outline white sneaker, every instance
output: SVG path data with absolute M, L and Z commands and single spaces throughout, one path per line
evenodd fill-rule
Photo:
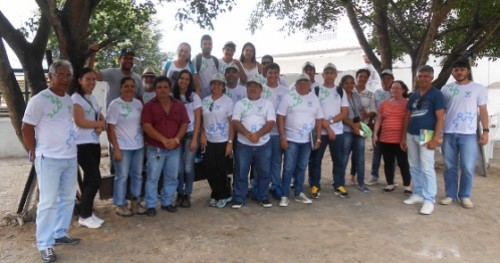
M 281 197 L 281 199 L 279 203 L 279 206 L 282 207 L 287 207 L 289 203 L 289 201 L 287 197 Z
M 217 201 L 217 200 L 212 198 L 211 200 L 210 198 L 209 205 L 211 207 L 216 207 Z
M 96 228 L 100 228 L 101 226 L 101 224 L 99 222 L 95 221 L 93 217 L 91 216 L 87 218 L 82 218 L 80 217 L 78 221 L 79 224 L 88 228 L 94 229 Z
M 429 215 L 433 212 L 434 206 L 435 205 L 431 202 L 424 202 L 420 210 L 420 214 Z
M 93 212 L 91 217 L 95 220 L 93 221 L 95 221 L 99 223 L 99 224 L 103 224 L 105 221 L 102 219 L 98 217 L 97 217 Z
M 301 193 L 297 196 L 295 196 L 295 201 L 300 202 L 306 204 L 311 204 L 312 202 L 312 200 L 307 197 L 304 193 Z
M 378 178 L 373 176 L 372 176 L 364 183 L 367 185 L 373 185 L 378 184 Z
M 469 199 L 471 198 L 463 198 L 461 199 L 462 203 L 462 206 L 465 208 L 473 208 L 473 204 L 471 200 Z
M 402 202 L 409 205 L 420 203 L 424 202 L 423 201 L 423 197 L 420 196 L 416 194 L 411 195 L 408 199 L 407 199 Z
M 450 197 L 447 197 L 443 199 L 440 201 L 441 206 L 442 205 L 448 205 L 452 203 L 453 201 L 454 200 Z

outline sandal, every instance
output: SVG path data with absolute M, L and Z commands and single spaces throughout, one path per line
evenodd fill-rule
M 392 192 L 394 191 L 396 187 L 393 185 L 390 185 L 386 186 L 383 190 L 383 192 L 388 193 Z

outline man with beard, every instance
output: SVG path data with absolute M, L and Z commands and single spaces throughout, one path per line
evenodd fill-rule
M 203 35 L 201 39 L 201 46 L 202 52 L 194 57 L 192 62 L 195 66 L 199 76 L 201 88 L 201 94 L 200 96 L 202 99 L 210 94 L 210 81 L 213 75 L 218 72 L 219 64 L 219 60 L 215 57 L 211 55 L 212 47 L 212 39 L 210 35 Z

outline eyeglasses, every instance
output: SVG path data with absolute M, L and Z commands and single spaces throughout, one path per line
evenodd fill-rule
M 54 73 L 50 73 L 57 78 L 62 79 L 72 79 L 72 75 L 70 74 Z
M 419 99 L 417 101 L 416 105 L 417 109 L 420 109 L 422 107 L 423 101 L 423 97 L 419 97 Z
M 214 102 L 212 102 L 209 107 L 209 111 L 212 112 L 214 106 Z

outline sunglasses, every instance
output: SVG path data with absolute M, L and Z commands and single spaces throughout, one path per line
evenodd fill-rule
M 212 102 L 209 107 L 209 111 L 212 112 L 214 106 L 214 102 Z
M 419 99 L 417 101 L 416 105 L 417 109 L 420 109 L 422 107 L 423 101 L 423 97 L 419 97 Z

